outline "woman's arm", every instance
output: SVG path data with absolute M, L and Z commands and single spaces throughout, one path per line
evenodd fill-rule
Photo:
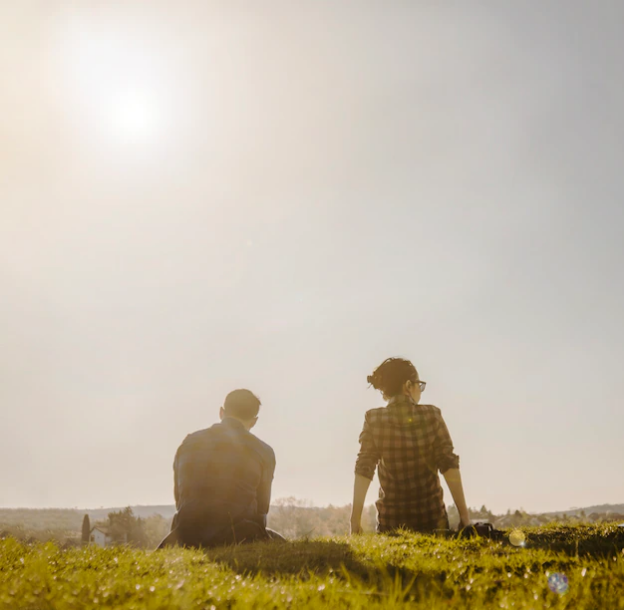
M 372 481 L 366 477 L 356 473 L 355 477 L 351 518 L 351 534 L 361 533 L 361 519 L 367 492 Z
M 459 457 L 455 454 L 452 440 L 448 428 L 438 408 L 438 423 L 434 445 L 435 462 L 437 467 L 444 477 L 446 481 L 460 516 L 460 526 L 464 527 L 470 524 L 470 520 L 464 493 L 461 475 L 459 468 Z
M 459 513 L 460 519 L 460 528 L 470 524 L 470 519 L 464 493 L 461 475 L 459 468 L 451 468 L 442 473 L 445 479 Z
M 351 534 L 361 533 L 361 518 L 367 492 L 374 475 L 380 456 L 374 440 L 371 424 L 369 420 L 369 413 L 367 413 L 362 431 L 359 438 L 360 448 L 356 462 L 355 471 L 355 476 L 351 522 Z

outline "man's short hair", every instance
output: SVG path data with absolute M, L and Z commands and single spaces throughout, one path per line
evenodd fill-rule
M 238 389 L 231 392 L 226 396 L 223 407 L 225 415 L 234 417 L 246 421 L 253 419 L 258 415 L 261 403 L 259 398 L 250 391 L 245 389 Z

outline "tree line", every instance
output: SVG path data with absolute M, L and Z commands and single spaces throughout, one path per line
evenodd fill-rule
M 137 516 L 131 506 L 123 509 L 109 511 L 105 519 L 92 520 L 89 516 L 73 510 L 52 509 L 46 510 L 0 510 L 0 538 L 11 536 L 27 542 L 55 541 L 64 546 L 77 546 L 91 542 L 92 531 L 95 526 L 107 533 L 112 544 L 127 545 L 139 548 L 155 548 L 170 529 L 171 519 L 158 514 L 143 517 Z M 268 514 L 268 526 L 291 539 L 346 535 L 349 531 L 351 505 L 339 506 L 315 507 L 309 502 L 290 497 L 276 500 Z M 502 515 L 496 515 L 485 506 L 469 509 L 472 521 L 487 521 L 502 529 L 517 527 L 538 526 L 550 523 L 581 524 L 613 521 L 624 524 L 624 505 L 615 505 L 604 511 L 587 513 L 581 509 L 559 513 L 530 514 L 521 509 L 508 511 Z M 376 525 L 376 510 L 373 504 L 364 510 L 362 522 L 364 531 L 373 532 Z M 457 527 L 459 520 L 456 508 L 452 505 L 447 508 L 451 527 Z M 8 513 L 11 519 L 2 518 Z

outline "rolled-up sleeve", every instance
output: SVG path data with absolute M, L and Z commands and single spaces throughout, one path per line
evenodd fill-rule
M 373 479 L 376 468 L 380 458 L 380 454 L 374 440 L 371 423 L 368 412 L 365 417 L 364 426 L 359 438 L 360 448 L 356 461 L 355 469 L 355 473 L 371 480 Z
M 453 468 L 459 468 L 459 456 L 454 453 L 454 448 L 452 440 L 446 424 L 441 414 L 438 409 L 438 419 L 434 443 L 434 461 L 441 474 Z

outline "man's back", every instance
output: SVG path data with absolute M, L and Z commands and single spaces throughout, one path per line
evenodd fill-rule
M 265 528 L 270 501 L 271 487 L 275 466 L 275 456 L 271 447 L 253 435 L 235 418 L 225 417 L 222 422 L 187 436 L 177 452 L 174 464 L 174 489 L 177 512 L 174 524 L 179 527 L 185 537 L 199 537 L 206 540 L 224 528 L 244 520 L 254 521 Z

